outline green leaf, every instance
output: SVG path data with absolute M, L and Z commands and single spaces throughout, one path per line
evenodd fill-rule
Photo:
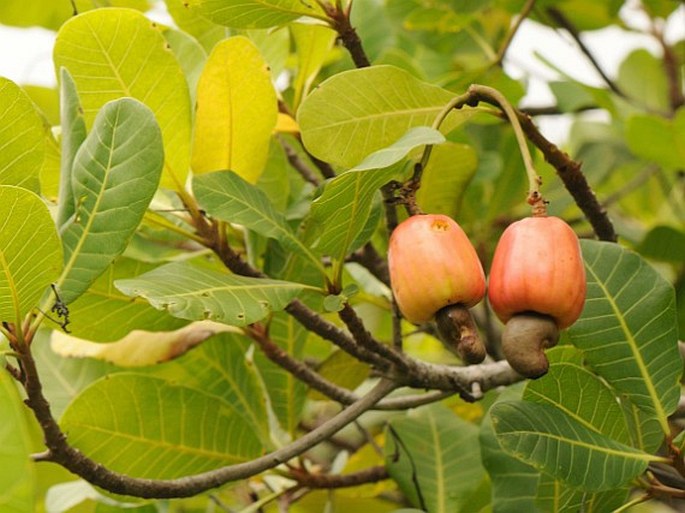
M 622 92 L 638 101 L 649 109 L 664 113 L 668 113 L 671 109 L 668 94 L 668 81 L 662 60 L 653 55 L 647 49 L 642 48 L 631 52 L 621 64 L 619 68 L 617 83 Z
M 626 396 L 640 408 L 656 417 L 659 421 L 665 434 L 670 432 L 667 417 L 677 406 L 680 394 L 679 380 L 682 372 L 682 365 L 677 346 L 675 299 L 672 286 L 636 254 L 615 244 L 592 241 L 582 241 L 582 249 L 586 265 L 587 287 L 586 304 L 580 319 L 569 329 L 570 341 L 583 351 L 585 359 L 594 371 L 618 391 Z
M 475 174 L 478 163 L 478 157 L 473 147 L 463 144 L 448 142 L 433 148 L 428 164 L 422 174 L 421 186 L 417 192 L 417 203 L 425 212 L 447 215 L 456 219 L 459 212 L 462 200 L 467 186 Z
M 322 194 L 312 204 L 309 216 L 305 220 L 304 242 L 317 253 L 329 255 L 337 261 L 341 262 L 365 227 L 372 205 L 374 196 L 380 187 L 392 179 L 397 173 L 396 168 L 392 167 L 383 170 L 351 171 L 338 176 L 327 183 Z M 336 277 L 340 271 L 338 263 L 338 269 L 333 271 Z
M 406 133 L 410 128 L 418 126 L 431 126 L 437 115 L 455 95 L 447 90 L 420 81 L 407 72 L 393 66 L 381 65 L 338 73 L 324 82 L 304 100 L 297 114 L 304 144 L 313 155 L 324 161 L 347 168 L 356 165 L 372 152 L 388 147 Z M 470 110 L 461 110 L 450 113 L 440 130 L 445 133 L 470 116 Z
M 177 26 L 184 32 L 196 38 L 205 50 L 207 52 L 211 51 L 215 44 L 229 35 L 229 31 L 225 27 L 215 24 L 200 14 L 198 10 L 189 8 L 186 4 L 186 0 L 164 0 L 168 11 Z
M 167 311 L 172 315 L 183 319 L 196 320 L 210 319 L 236 326 L 243 326 L 262 320 L 272 312 L 282 309 L 303 289 L 302 285 L 282 281 L 225 274 L 184 263 L 171 263 L 157 268 L 134 279 L 118 280 L 115 284 L 122 292 L 130 296 L 141 296 L 156 308 Z
M 489 475 L 492 483 L 492 501 L 493 511 L 500 513 L 517 513 L 524 512 L 536 513 L 540 511 L 535 505 L 535 497 L 540 475 L 536 469 L 502 450 L 496 436 L 489 411 L 481 423 L 479 437 L 482 463 Z M 521 386 L 516 386 L 505 389 L 496 401 L 503 401 L 517 399 L 521 397 Z
M 207 55 L 204 49 L 197 40 L 185 32 L 168 28 L 166 28 L 163 33 L 164 37 L 170 46 L 184 73 L 188 87 L 191 105 L 196 105 L 196 95 L 198 82 L 207 58 Z
M 75 215 L 63 228 L 62 236 L 65 258 L 65 267 L 60 283 L 61 298 L 68 303 L 79 297 L 125 248 L 143 216 L 158 186 L 163 163 L 162 138 L 152 111 L 139 101 L 129 98 L 123 98 L 106 104 L 96 119 L 92 130 L 76 155 L 72 175 L 72 190 L 76 200 Z
M 546 352 L 550 363 L 550 371 L 540 379 L 528 381 L 522 399 L 541 404 L 546 404 L 557 409 L 582 424 L 588 429 L 604 435 L 627 445 L 631 444 L 631 439 L 621 406 L 614 391 L 600 378 L 583 366 L 581 352 L 572 346 L 561 346 Z
M 414 410 L 414 414 L 391 420 L 386 435 L 385 455 L 388 472 L 413 505 L 425 508 L 428 513 L 441 512 L 453 512 L 465 507 L 468 496 L 478 488 L 484 476 L 484 470 L 480 461 L 480 450 L 478 442 L 478 427 L 461 419 L 444 407 L 434 406 Z M 419 500 L 419 490 L 424 504 Z
M 294 93 L 292 109 L 296 112 L 303 98 L 307 96 L 313 83 L 332 47 L 336 37 L 336 32 L 327 26 L 296 23 L 289 26 L 296 47 L 297 65 L 297 74 L 293 85 Z
M 207 471 L 226 465 L 248 461 L 262 454 L 262 446 L 254 429 L 230 403 L 196 389 L 176 384 L 157 378 L 135 374 L 119 373 L 98 381 L 87 388 L 71 403 L 62 418 L 61 426 L 69 435 L 70 443 L 92 458 L 113 470 L 137 477 L 168 479 Z
M 239 3 L 232 0 L 190 0 L 187 4 L 201 15 L 208 18 L 218 24 L 234 28 L 267 28 L 282 25 L 292 21 L 302 16 L 309 16 L 326 19 L 321 8 L 317 2 L 304 2 L 300 0 L 243 0 Z
M 10 80 L 0 77 L 0 184 L 21 186 L 34 192 L 39 192 L 39 172 L 45 157 L 45 146 L 43 122 L 33 103 L 26 93 Z
M 564 481 L 570 485 L 588 491 L 596 491 L 614 489 L 643 473 L 649 462 L 661 459 L 620 443 L 596 432 L 558 409 L 545 404 L 540 404 L 523 401 L 509 401 L 495 404 L 491 410 L 496 436 L 504 450 L 541 471 Z
M 322 377 L 343 388 L 350 390 L 354 390 L 364 382 L 370 375 L 370 367 L 363 362 L 341 350 L 335 350 L 318 365 L 317 371 Z M 327 400 L 328 398 L 320 392 L 313 390 L 310 393 L 310 397 L 317 400 Z
M 24 412 L 24 406 L 16 385 L 9 373 L 3 370 L 0 374 L 0 411 L 2 411 L 2 423 L 0 423 L 0 473 L 0 509 L 5 513 L 31 513 L 35 512 L 36 480 L 35 467 L 30 458 L 32 450 L 32 443 L 29 429 Z
M 252 359 L 251 341 L 245 337 L 234 333 L 222 333 L 213 336 L 196 348 L 177 359 L 155 367 L 152 371 L 155 375 L 200 391 L 227 402 L 252 428 L 264 447 L 271 447 L 269 417 L 267 411 L 266 398 L 258 372 Z
M 61 357 L 52 351 L 49 341 L 50 332 L 46 330 L 40 330 L 37 335 L 32 349 L 43 386 L 44 392 L 50 400 L 51 409 L 56 418 L 60 417 L 67 406 L 86 386 L 100 378 L 117 370 L 114 366 L 94 359 L 74 359 Z
M 59 200 L 56 223 L 60 230 L 75 213 L 76 205 L 72 187 L 73 163 L 78 150 L 86 138 L 87 132 L 83 112 L 75 83 L 66 68 L 60 68 L 61 83 L 60 90 L 60 120 L 61 130 Z
M 418 147 L 428 145 L 437 145 L 445 142 L 444 136 L 438 131 L 432 128 L 425 126 L 418 126 L 410 129 L 396 141 L 387 147 L 380 149 L 369 155 L 361 162 L 349 170 L 352 171 L 361 171 L 386 168 L 402 160 L 413 150 Z
M 625 503 L 630 487 L 624 487 L 613 490 L 602 491 L 593 493 L 573 488 L 547 475 L 541 475 L 540 482 L 537 492 L 536 504 L 545 512 L 564 513 L 577 513 L 581 511 L 585 513 L 600 513 L 613 511 Z
M 157 25 L 140 13 L 130 9 L 102 8 L 73 17 L 62 26 L 58 34 L 54 49 L 54 58 L 56 69 L 66 67 L 73 77 L 80 95 L 87 127 L 92 126 L 99 110 L 109 101 L 123 97 L 133 97 L 147 105 L 154 114 L 162 133 L 165 153 L 165 167 L 162 186 L 178 189 L 184 187 L 190 160 L 191 110 L 187 84 L 183 71 Z
M 307 386 L 292 374 L 268 359 L 262 351 L 255 351 L 255 361 L 269 396 L 272 408 L 283 429 L 292 436 L 295 435 L 301 419 L 306 400 Z M 269 333 L 271 340 L 275 343 L 290 356 L 299 359 L 303 357 L 308 331 L 291 316 L 282 313 L 278 313 L 273 316 L 269 325 Z
M 683 262 L 683 255 L 685 255 L 685 231 L 669 226 L 660 225 L 655 227 L 648 232 L 636 249 L 641 255 L 655 260 L 669 262 L 677 265 Z
M 42 295 L 59 274 L 62 262 L 62 254 L 58 236 L 47 208 L 40 198 L 28 190 L 12 186 L 0 186 L 0 270 L 0 320 L 20 324 L 28 313 L 37 306 Z
M 244 36 L 235 36 L 218 43 L 209 55 L 198 84 L 191 164 L 194 173 L 198 174 L 220 170 L 232 170 L 251 183 L 256 183 L 266 163 L 272 133 L 276 124 L 278 110 L 276 93 L 272 84 L 269 68 L 255 45 Z
M 74 336 L 98 342 L 108 342 L 120 339 L 133 330 L 164 331 L 177 329 L 187 323 L 155 309 L 142 299 L 132 299 L 115 288 L 114 281 L 121 279 L 132 278 L 155 268 L 154 264 L 149 264 L 126 258 L 118 258 L 90 287 L 82 296 L 69 305 L 71 323 L 69 327 Z
M 680 108 L 672 120 L 660 116 L 645 114 L 637 114 L 627 118 L 625 138 L 629 148 L 637 156 L 656 163 L 668 169 L 680 169 L 685 158 L 685 108 Z
M 298 254 L 309 261 L 325 276 L 325 271 L 319 258 L 313 254 L 310 248 L 298 238 L 288 224 L 285 216 L 274 207 L 265 193 L 255 186 L 249 183 L 232 171 L 220 171 L 194 177 L 193 182 L 193 190 L 200 205 L 211 215 L 225 221 L 240 224 L 264 236 L 276 239 L 287 249 Z

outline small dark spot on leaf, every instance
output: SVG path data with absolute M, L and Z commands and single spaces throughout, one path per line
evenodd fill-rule
M 238 313 L 236 316 L 236 318 L 240 320 L 244 320 L 245 318 L 245 314 L 243 313 Z

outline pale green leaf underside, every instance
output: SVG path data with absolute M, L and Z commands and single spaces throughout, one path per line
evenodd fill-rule
M 30 98 L 26 93 L 10 80 L 0 77 L 0 184 L 21 186 L 35 192 L 39 191 L 39 172 L 45 157 L 45 146 L 43 122 Z
M 54 47 L 54 62 L 58 71 L 62 66 L 68 69 L 77 87 L 83 107 L 87 126 L 92 126 L 97 113 L 109 101 L 123 97 L 133 97 L 147 105 L 155 115 L 163 136 L 165 155 L 165 169 L 163 185 L 170 188 L 179 188 L 184 185 L 190 161 L 191 109 L 188 88 L 182 69 L 158 27 L 142 14 L 131 9 L 113 8 L 100 8 L 72 18 L 61 27 Z
M 281 310 L 302 290 L 302 286 L 295 283 L 273 280 L 230 275 L 184 263 L 170 263 L 136 278 L 116 281 L 116 287 L 129 296 L 141 296 L 150 302 L 155 308 L 167 310 L 171 315 L 188 320 L 196 320 L 209 319 L 235 326 L 243 326 L 259 321 L 267 316 L 273 311 Z
M 441 407 L 431 407 L 417 410 L 415 415 L 392 420 L 389 425 L 393 428 L 386 433 L 387 442 L 385 451 L 386 463 L 389 473 L 415 506 L 420 506 L 416 489 L 418 483 L 427 511 L 432 512 L 447 512 L 460 511 L 464 506 L 469 494 L 474 492 L 484 475 L 484 470 L 481 464 L 477 427 L 461 419 L 450 411 Z M 402 442 L 396 440 L 397 435 Z
M 38 303 L 42 295 L 57 278 L 62 266 L 62 253 L 58 236 L 54 224 L 46 206 L 40 198 L 28 190 L 13 186 L 0 186 L 0 321 L 19 323 Z
M 640 408 L 656 417 L 665 433 L 669 432 L 667 417 L 676 407 L 680 396 L 679 379 L 683 368 L 677 346 L 675 295 L 671 285 L 635 253 L 614 244 L 583 240 L 582 247 L 586 267 L 588 291 L 585 308 L 580 319 L 568 330 L 572 343 L 582 350 L 589 365 L 613 387 L 624 394 Z
M 72 190 L 76 201 L 74 217 L 64 226 L 62 235 L 65 258 L 65 267 L 60 286 L 63 301 L 68 303 L 80 296 L 126 247 L 130 238 L 139 224 L 158 186 L 163 163 L 163 151 L 161 135 L 153 114 L 145 105 L 130 97 L 107 103 L 99 114 L 91 132 L 75 157 L 72 178 Z
M 33 444 L 30 435 L 30 431 L 25 419 L 24 406 L 14 381 L 8 373 L 3 371 L 0 375 L 0 410 L 2 414 L 2 422 L 0 422 L 0 510 L 4 513 L 33 513 L 35 509 L 34 503 L 36 480 L 35 467 L 30 458 Z
M 220 171 L 197 176 L 193 180 L 193 190 L 200 205 L 211 215 L 224 221 L 240 224 L 264 236 L 276 239 L 287 249 L 300 255 L 312 263 L 325 275 L 320 259 L 312 253 L 309 247 L 299 240 L 288 224 L 284 214 L 276 210 L 265 193 L 257 187 L 247 182 L 235 173 L 231 171 Z
M 239 2 L 232 0 L 190 0 L 190 6 L 206 17 L 218 24 L 234 28 L 267 28 L 284 24 L 303 16 L 322 16 L 322 11 L 315 2 L 307 2 L 300 0 L 243 0 Z
M 537 491 L 536 503 L 544 512 L 565 513 L 576 513 L 580 512 L 591 513 L 597 513 L 612 512 L 623 504 L 626 500 L 629 490 L 628 486 L 621 488 L 592 493 L 570 487 L 561 482 L 543 474 L 540 478 L 540 484 Z
M 609 490 L 620 486 L 642 473 L 650 462 L 659 458 L 624 445 L 594 431 L 554 407 L 525 401 L 512 401 L 494 404 L 491 413 L 496 435 L 503 449 L 532 466 L 573 486 L 589 491 Z
M 61 80 L 60 89 L 60 125 L 61 123 L 59 202 L 56 224 L 60 228 L 74 215 L 76 202 L 73 195 L 72 184 L 72 171 L 74 159 L 81 145 L 86 138 L 87 132 L 84 117 L 75 83 L 66 68 L 60 68 L 60 75 Z
M 445 142 L 445 137 L 438 130 L 425 126 L 412 127 L 396 141 L 387 147 L 378 150 L 368 156 L 361 162 L 349 170 L 352 171 L 359 171 L 375 169 L 382 169 L 390 166 L 400 161 L 404 158 L 414 149 L 421 146 L 430 145 L 437 145 Z
M 120 373 L 94 383 L 81 393 L 70 405 L 62 417 L 61 426 L 68 434 L 70 443 L 97 461 L 112 469 L 132 476 L 165 479 L 205 472 L 222 466 L 247 461 L 261 454 L 262 446 L 251 425 L 226 402 L 197 390 L 156 378 L 136 374 Z
M 431 126 L 436 117 L 444 107 L 455 95 L 447 90 L 420 81 L 406 71 L 386 64 L 339 73 L 326 80 L 305 99 L 298 111 L 297 119 L 301 129 L 304 144 L 311 153 L 322 160 L 347 168 L 354 166 L 375 151 L 387 147 L 404 135 L 410 128 L 418 126 Z M 470 116 L 470 110 L 453 111 L 446 119 L 441 128 L 445 133 Z

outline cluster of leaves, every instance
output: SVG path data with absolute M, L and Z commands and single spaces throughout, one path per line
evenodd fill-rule
M 389 228 L 403 214 L 392 205 L 393 183 L 406 181 L 425 146 L 433 147 L 416 199 L 421 210 L 453 216 L 469 233 L 486 266 L 503 225 L 525 214 L 526 178 L 511 128 L 493 120 L 494 108 L 478 106 L 451 111 L 439 128 L 433 124 L 448 103 L 475 81 L 495 87 L 516 103 L 525 91 L 501 66 L 516 18 L 523 10 L 537 21 L 573 32 L 619 24 L 619 2 L 357 0 L 351 5 L 285 0 L 165 0 L 176 29 L 151 21 L 146 0 L 115 0 L 110 8 L 94 8 L 91 2 L 10 1 L 0 4 L 0 23 L 57 29 L 54 57 L 60 92 L 38 91 L 0 78 L 0 318 L 8 349 L 0 379 L 0 445 L 0 510 L 14 512 L 225 511 L 318 511 L 333 504 L 341 510 L 394 511 L 409 505 L 428 512 L 611 511 L 629 502 L 631 488 L 647 490 L 637 500 L 661 494 L 683 496 L 683 477 L 675 471 L 669 488 L 646 470 L 682 468 L 673 414 L 679 403 L 682 366 L 676 341 L 685 328 L 685 206 L 681 163 L 685 137 L 679 46 L 666 43 L 657 23 L 675 9 L 671 2 L 643 2 L 665 54 L 658 58 L 641 49 L 630 54 L 604 87 L 591 87 L 567 77 L 551 84 L 558 113 L 601 108 L 609 121 L 575 120 L 568 144 L 617 226 L 622 245 L 585 239 L 582 245 L 588 278 L 587 307 L 560 347 L 549 352 L 550 373 L 540 380 L 489 392 L 474 406 L 454 397 L 390 415 L 368 414 L 348 430 L 288 464 L 186 500 L 138 502 L 99 491 L 56 466 L 32 461 L 30 453 L 42 450 L 38 426 L 21 399 L 14 378 L 25 387 L 34 410 L 37 375 L 68 443 L 105 468 L 137 479 L 172 480 L 251 462 L 291 444 L 340 409 L 301 373 L 273 360 L 275 350 L 335 387 L 364 396 L 379 360 L 335 347 L 328 336 L 343 321 L 357 338 L 349 313 L 356 311 L 374 338 L 390 345 L 399 338 L 383 263 Z M 405 355 L 447 373 L 457 363 L 426 330 L 402 324 Z M 551 211 L 572 221 L 580 234 L 590 233 L 580 209 L 538 154 Z M 483 304 L 477 312 L 492 355 L 497 358 L 497 326 Z M 332 491 L 323 489 L 378 468 L 354 487 Z M 488 364 L 474 368 L 470 380 L 488 389 Z M 56 460 L 50 451 L 33 459 Z

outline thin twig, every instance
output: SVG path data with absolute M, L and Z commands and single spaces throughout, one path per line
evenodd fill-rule
M 512 42 L 522 23 L 529 15 L 535 4 L 536 0 L 527 0 L 517 17 L 515 22 L 509 31 L 498 51 L 493 65 L 497 66 L 501 65 L 505 57 L 506 53 Z
M 350 474 L 321 474 L 311 473 L 298 469 L 291 469 L 288 477 L 297 481 L 299 485 L 312 489 L 335 489 L 349 487 L 378 482 L 389 478 L 388 472 L 384 466 L 375 466 Z
M 546 11 L 552 20 L 569 33 L 578 46 L 581 51 L 586 57 L 595 69 L 605 83 L 614 93 L 623 98 L 627 98 L 625 94 L 618 86 L 605 72 L 592 53 L 582 40 L 580 33 L 565 15 L 558 8 L 550 7 Z
M 279 136 L 278 140 L 285 152 L 287 158 L 292 167 L 297 170 L 304 180 L 315 186 L 319 185 L 320 181 L 313 172 L 304 160 L 298 155 L 296 151 L 284 138 Z

